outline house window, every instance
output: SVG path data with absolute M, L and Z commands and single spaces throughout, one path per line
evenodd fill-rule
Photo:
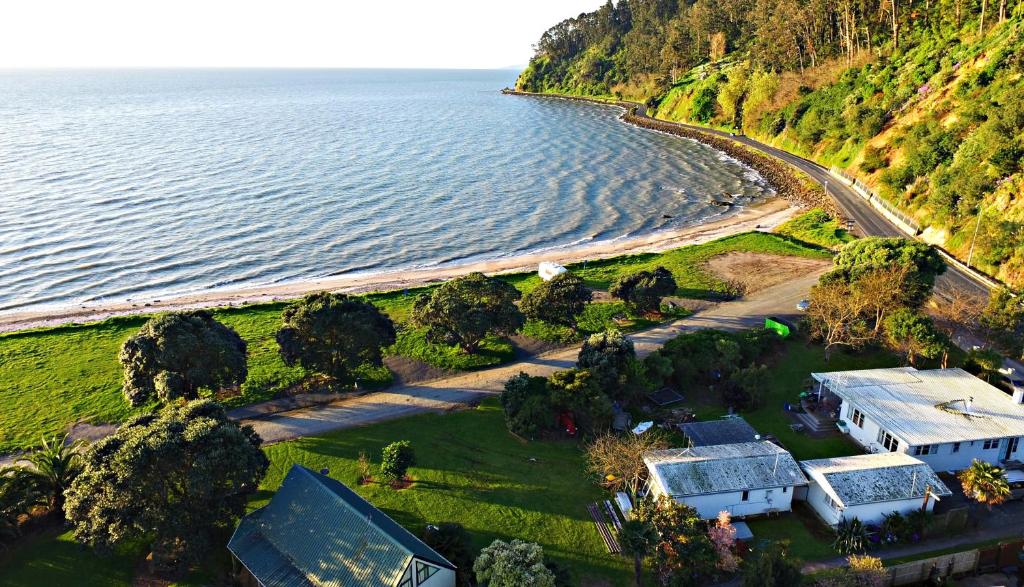
M 1007 454 L 1013 453 L 1017 451 L 1019 447 L 1019 443 L 1020 437 L 1016 437 L 1009 439 L 1009 445 Z
M 957 442 L 953 443 L 952 452 L 957 454 L 960 450 L 961 444 L 960 442 Z
M 839 511 L 839 504 L 834 500 L 833 500 L 831 496 L 825 495 L 828 504 L 833 510 L 838 511 Z
M 398 585 L 398 587 L 413 587 L 413 578 L 412 574 L 411 567 L 407 567 L 403 575 L 402 579 Z
M 851 420 L 856 425 L 861 428 L 863 428 L 864 420 L 864 416 L 862 412 L 858 409 L 854 409 Z
M 744 490 L 746 491 L 743 491 L 741 497 L 741 501 L 748 501 L 749 497 L 749 491 Z
M 900 443 L 890 434 L 884 430 L 880 429 L 878 436 L 878 442 L 890 452 L 897 452 Z
M 418 585 L 424 582 L 437 572 L 439 569 L 436 567 L 422 563 L 423 562 L 416 561 L 416 581 Z
M 914 455 L 920 456 L 922 455 L 937 454 L 938 450 L 938 445 L 920 445 L 914 447 Z
M 788 492 L 788 487 L 784 487 L 786 486 L 782 487 L 782 493 L 784 493 L 784 494 Z
M 1000 440 L 998 439 L 989 439 L 984 441 L 983 446 L 983 450 L 989 450 L 998 448 Z

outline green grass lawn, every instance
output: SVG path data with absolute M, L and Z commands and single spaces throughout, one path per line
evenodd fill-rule
M 776 233 L 795 238 L 801 241 L 827 248 L 834 249 L 853 240 L 854 236 L 839 226 L 839 222 L 831 218 L 823 211 L 819 209 L 814 209 L 786 222 L 775 229 Z
M 123 317 L 82 325 L 74 325 L 0 335 L 0 401 L 5 406 L 0 416 L 0 453 L 39 445 L 41 436 L 58 434 L 77 421 L 116 422 L 148 408 L 130 409 L 120 393 L 121 371 L 116 357 L 122 343 L 144 323 L 143 317 Z M 733 251 L 753 251 L 810 257 L 828 257 L 825 251 L 776 235 L 754 232 L 656 254 L 635 255 L 571 265 L 593 288 L 604 289 L 618 275 L 663 265 L 673 271 L 683 296 L 706 297 L 724 290 L 725 285 L 702 266 L 710 257 Z M 270 399 L 308 378 L 303 368 L 285 366 L 278 355 L 274 337 L 284 302 L 215 310 L 216 318 L 234 327 L 249 344 L 249 377 L 238 396 L 224 400 L 228 406 L 239 406 Z M 513 359 L 509 343 L 490 339 L 483 354 L 473 357 L 444 346 L 425 343 L 420 330 L 403 329 L 393 351 L 440 367 L 457 370 L 478 369 Z M 367 297 L 400 323 L 407 323 L 415 296 L 426 289 L 371 294 Z M 620 303 L 603 303 L 590 306 L 580 321 L 581 333 L 600 331 L 616 324 L 615 317 L 625 313 Z M 529 334 L 561 343 L 581 336 L 550 325 L 533 325 Z M 385 369 L 361 373 L 361 387 L 384 386 L 391 380 Z M 533 273 L 502 276 L 524 292 L 536 287 L 540 279 Z M 634 319 L 621 328 L 632 331 L 652 323 Z
M 584 470 L 583 454 L 576 442 L 522 442 L 505 432 L 503 413 L 495 400 L 487 400 L 478 409 L 446 414 L 428 414 L 270 446 L 266 450 L 272 465 L 251 507 L 255 509 L 268 501 L 293 463 L 302 464 L 315 470 L 329 468 L 331 476 L 347 484 L 415 534 L 427 523 L 456 522 L 464 524 L 479 549 L 496 539 L 520 538 L 543 545 L 546 555 L 569 567 L 578 585 L 604 581 L 614 585 L 628 585 L 632 576 L 628 560 L 608 553 L 585 509 L 587 504 L 605 496 L 605 492 L 591 482 Z M 72 542 L 69 535 L 48 534 L 38 537 L 32 544 L 17 548 L 0 567 L 0 585 L 127 585 L 142 552 L 139 548 L 113 558 L 102 558 Z M 418 464 L 409 471 L 416 481 L 409 489 L 398 491 L 375 484 L 357 486 L 357 457 L 364 450 L 376 465 L 384 445 L 401 438 L 413 442 Z M 186 584 L 198 584 L 224 566 L 220 559 L 196 570 Z

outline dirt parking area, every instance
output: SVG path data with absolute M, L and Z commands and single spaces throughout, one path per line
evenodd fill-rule
M 831 261 L 827 260 L 749 252 L 731 252 L 711 258 L 707 263 L 708 269 L 724 281 L 736 284 L 742 288 L 743 293 L 748 294 L 801 277 L 827 270 L 831 265 Z

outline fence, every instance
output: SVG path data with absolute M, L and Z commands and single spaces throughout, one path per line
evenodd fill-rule
M 1021 554 L 1024 541 L 1018 540 L 983 548 L 949 554 L 887 567 L 889 578 L 887 585 L 897 586 L 918 584 L 932 578 L 941 578 L 979 572 L 987 572 L 1021 564 Z
M 858 179 L 835 167 L 830 167 L 830 173 L 849 184 L 860 196 L 867 200 L 877 209 L 904 231 L 913 236 L 920 234 L 921 228 L 917 222 L 899 210 L 889 202 L 879 196 L 866 185 Z

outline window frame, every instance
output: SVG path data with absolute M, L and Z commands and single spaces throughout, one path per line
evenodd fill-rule
M 864 425 L 864 413 L 857 408 L 853 408 L 853 411 L 851 415 L 851 422 L 859 428 L 863 429 Z

